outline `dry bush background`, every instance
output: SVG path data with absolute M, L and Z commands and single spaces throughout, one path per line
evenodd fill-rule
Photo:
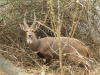
M 26 17 L 29 23 L 32 22 L 34 12 L 35 12 L 37 17 L 37 21 L 38 21 L 54 30 L 55 28 L 58 24 L 57 22 L 58 12 L 57 0 L 4 0 L 0 0 L 0 54 L 7 58 L 8 59 L 14 61 L 12 62 L 18 65 L 18 66 L 22 66 L 26 67 L 30 66 L 34 66 L 34 64 L 38 66 L 34 61 L 35 60 L 39 62 L 40 61 L 33 51 L 30 50 L 27 45 L 25 37 L 25 33 L 19 28 L 19 23 L 22 23 L 23 21 L 23 17 L 25 12 L 28 11 L 28 13 Z M 78 39 L 84 42 L 90 47 L 91 51 L 91 57 L 95 59 L 99 64 L 100 60 L 100 2 L 97 0 L 90 0 L 86 1 L 80 0 L 80 3 L 77 3 L 73 0 L 61 0 L 60 3 L 60 18 L 62 27 L 61 30 L 61 36 L 71 36 L 71 30 L 73 33 L 74 29 L 76 29 L 75 33 L 74 33 L 73 37 Z M 39 30 L 36 32 L 37 38 L 40 38 L 48 36 L 54 36 L 54 33 L 43 26 L 41 26 Z M 72 29 L 74 25 L 74 27 L 77 26 L 75 27 L 77 28 Z M 70 69 L 74 72 L 73 68 Z M 50 1 L 52 1 L 51 5 L 50 2 Z M 81 69 L 80 72 L 81 74 Z M 70 71 L 69 73 L 71 74 Z M 77 75 L 79 74 L 74 74 Z M 68 69 L 67 71 L 69 71 Z

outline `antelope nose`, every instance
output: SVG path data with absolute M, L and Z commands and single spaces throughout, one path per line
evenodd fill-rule
M 29 35 L 29 37 L 32 37 L 32 35 Z

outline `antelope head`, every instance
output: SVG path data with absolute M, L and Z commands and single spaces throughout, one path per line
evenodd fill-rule
M 32 25 L 29 25 L 27 24 L 25 16 L 26 14 L 24 16 L 23 24 L 19 24 L 21 29 L 26 32 L 26 35 L 27 43 L 31 44 L 32 42 L 33 44 L 33 39 L 36 38 L 35 35 L 34 31 L 35 32 L 39 27 L 39 25 L 36 25 L 36 17 L 34 12 L 34 19 Z

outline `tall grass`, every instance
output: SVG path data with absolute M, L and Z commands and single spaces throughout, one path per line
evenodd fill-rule
M 61 75 L 64 75 L 63 70 L 62 59 L 62 55 L 61 42 L 61 35 L 60 37 L 61 33 L 61 22 L 60 15 L 61 17 L 60 8 L 60 0 L 57 1 L 58 5 L 58 21 L 57 32 L 57 36 L 59 40 L 59 63 L 61 71 Z
M 55 22 L 55 16 L 53 6 L 53 0 L 48 0 L 47 2 L 49 10 L 50 16 L 51 25 L 53 30 L 56 32 L 57 26 Z M 56 33 L 53 34 L 56 36 Z
M 65 73 L 69 73 L 72 75 L 82 75 L 80 74 L 84 72 L 85 71 L 80 69 L 79 67 L 75 66 L 74 67 L 72 66 L 69 67 L 67 66 L 64 68 L 65 65 L 62 65 L 62 63 L 67 63 L 61 60 L 63 60 L 62 53 L 61 45 L 61 41 L 60 39 L 62 34 L 61 31 L 63 31 L 65 37 L 65 35 L 67 36 L 68 34 L 65 34 L 66 32 L 71 34 L 68 36 L 73 37 L 75 37 L 82 40 L 86 40 L 86 43 L 93 46 L 91 47 L 98 53 L 98 49 L 96 49 L 96 47 L 93 42 L 90 35 L 92 34 L 88 33 L 87 34 L 89 28 L 88 29 L 88 24 L 92 29 L 92 22 L 95 27 L 97 25 L 95 24 L 94 23 L 93 16 L 90 15 L 96 13 L 96 11 L 92 3 L 93 3 L 93 0 L 91 4 L 90 0 L 84 2 L 80 2 L 84 5 L 83 6 L 79 3 L 75 2 L 76 1 L 77 0 L 30 0 L 29 2 L 25 2 L 28 0 L 23 1 L 23 0 L 14 1 L 16 0 L 9 0 L 9 3 L 7 3 L 9 7 L 7 7 L 7 10 L 2 13 L 2 16 L 0 13 L 0 52 L 6 56 L 9 59 L 13 58 L 14 61 L 22 62 L 24 66 L 29 65 L 29 64 L 34 66 L 33 62 L 34 62 L 38 65 L 36 67 L 40 66 L 39 67 L 39 68 L 42 67 L 40 63 L 37 61 L 40 59 L 37 59 L 35 53 L 34 55 L 33 51 L 29 50 L 27 46 L 25 36 L 21 30 L 20 29 L 18 25 L 20 23 L 23 21 L 23 15 L 26 9 L 29 13 L 33 13 L 34 9 L 36 12 L 37 20 L 40 24 L 41 25 L 43 23 L 44 19 L 42 19 L 48 12 L 49 10 L 49 15 L 48 15 L 50 23 L 46 20 L 49 20 L 46 18 L 44 26 L 46 26 L 46 28 L 42 29 L 45 33 L 46 32 L 45 29 L 50 30 L 53 32 L 54 32 L 54 36 L 56 36 L 59 41 L 59 62 L 60 72 L 59 72 L 56 74 L 65 75 L 67 74 Z M 3 19 L 6 23 L 4 26 L 2 20 Z M 76 37 L 75 34 L 77 33 L 77 29 L 78 29 L 78 33 Z M 52 71 L 53 75 L 55 75 L 54 70 Z M 30 20 L 32 17 L 28 16 Z M 94 54 L 99 56 L 99 54 L 96 54 L 94 52 Z M 61 28 L 66 30 L 61 30 Z M 85 28 L 87 30 L 86 32 L 85 32 Z M 37 32 L 37 34 L 41 34 L 39 33 Z M 24 48 L 24 52 L 22 51 Z M 6 4 L 4 3 L 3 3 L 4 5 Z M 49 65 L 52 66 L 52 65 L 53 64 Z M 83 0 L 78 0 L 81 1 Z M 73 2 L 70 1 L 75 1 Z M 43 9 L 42 11 L 40 10 Z M 50 26 L 51 28 L 48 27 Z M 79 26 L 80 28 L 77 27 Z M 41 37 L 42 33 L 40 36 Z M 55 63 L 54 66 L 55 68 Z M 5 0 L 1 0 L 3 1 Z M 98 1 L 100 0 L 96 0 Z M 84 36 L 84 32 L 85 34 Z M 98 58 L 97 56 L 96 58 Z M 92 14 L 89 14 L 90 13 Z M 20 48 L 21 47 L 23 48 Z M 57 65 L 58 67 L 58 64 Z M 99 69 L 100 71 L 100 68 Z M 66 71 L 68 72 L 65 72 Z
M 60 6 L 60 0 L 57 0 L 58 9 L 57 7 L 58 12 L 57 16 L 57 18 L 58 16 L 57 21 L 56 23 L 55 16 L 53 6 L 53 0 L 49 0 L 47 1 L 48 5 L 50 14 L 50 18 L 52 27 L 53 28 L 55 32 L 55 36 L 57 36 L 57 38 L 59 41 L 59 63 L 61 71 L 61 75 L 64 75 L 63 70 L 62 59 L 62 55 L 61 42 L 61 35 L 60 37 L 61 33 L 61 21 L 60 16 L 61 18 L 61 14 L 60 11 L 61 13 L 60 9 L 61 11 Z
M 72 25 L 70 34 L 68 35 L 71 37 L 73 37 L 75 32 L 74 29 L 76 29 L 76 21 L 75 21 L 77 17 L 78 7 L 78 5 L 80 4 L 76 3 L 75 12 L 72 14 L 74 14 L 73 17 Z

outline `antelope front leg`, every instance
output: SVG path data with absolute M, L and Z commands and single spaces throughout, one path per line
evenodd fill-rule
M 50 62 L 52 58 L 51 56 L 46 56 L 44 60 L 44 64 L 49 65 L 50 65 Z
M 45 59 L 43 54 L 39 52 L 38 51 L 37 55 L 42 58 Z
M 45 55 L 39 52 L 38 51 L 37 55 L 42 58 L 43 58 L 44 64 L 49 65 L 52 57 L 48 55 Z
M 46 63 L 46 59 L 43 59 L 44 63 Z

